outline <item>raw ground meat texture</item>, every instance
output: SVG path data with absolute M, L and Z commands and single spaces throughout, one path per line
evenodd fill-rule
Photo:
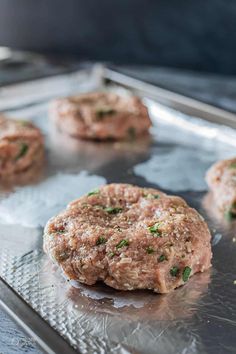
M 76 137 L 88 139 L 106 140 L 111 139 L 116 140 L 133 139 L 146 133 L 151 125 L 151 121 L 146 107 L 138 97 L 123 96 L 113 93 L 97 92 L 57 99 L 52 102 L 49 109 L 49 115 L 51 119 L 59 129 L 61 131 L 69 135 Z
M 226 219 L 230 220 L 236 217 L 236 157 L 231 159 L 223 160 L 219 161 L 213 165 L 211 167 L 207 172 L 206 176 L 206 180 L 211 191 L 213 195 L 214 201 L 219 211 L 223 214 Z
M 143 188 L 126 184 L 110 184 L 102 187 L 70 203 L 67 208 L 48 222 L 45 228 L 44 241 L 45 252 L 61 267 L 67 278 L 91 285 L 101 281 L 113 288 L 121 290 L 151 289 L 159 293 L 167 293 L 185 283 L 195 273 L 204 271 L 210 267 L 212 254 L 210 242 L 211 236 L 206 223 L 196 210 L 189 207 L 182 198 L 175 196 L 170 196 L 155 189 Z
M 40 130 L 31 123 L 27 121 L 10 119 L 4 116 L 0 116 L 0 179 L 7 179 L 16 174 L 21 173 L 33 165 L 37 165 L 43 160 L 44 152 L 44 140 Z

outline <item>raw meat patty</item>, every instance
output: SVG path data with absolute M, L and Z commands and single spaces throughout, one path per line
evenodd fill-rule
M 210 267 L 212 256 L 210 242 L 211 235 L 206 224 L 196 210 L 189 207 L 183 199 L 175 196 L 169 196 L 157 190 L 138 187 L 126 184 L 110 184 L 92 192 L 69 204 L 66 210 L 49 220 L 45 228 L 44 241 L 45 252 L 60 266 L 68 278 L 90 285 L 94 284 L 100 280 L 114 288 L 122 290 L 145 289 L 152 289 L 156 292 L 165 293 L 185 283 L 195 272 L 202 272 Z
M 207 183 L 213 194 L 214 200 L 216 205 L 220 212 L 224 213 L 226 218 L 229 219 L 236 217 L 236 158 L 232 158 L 234 159 L 223 160 L 216 163 L 207 171 L 206 178 Z
M 151 124 L 147 109 L 138 97 L 130 97 L 120 96 L 114 93 L 102 93 L 92 93 L 58 99 L 52 102 L 49 112 L 50 116 L 60 130 L 72 136 L 83 138 L 104 140 L 109 139 L 120 139 L 133 138 L 141 135 L 147 132 Z
M 44 149 L 43 148 L 43 137 L 39 129 L 35 127 L 32 123 L 24 121 L 9 119 L 4 116 L 0 116 L 0 178 L 11 177 L 14 173 L 19 173 L 26 170 L 40 159 L 42 159 Z

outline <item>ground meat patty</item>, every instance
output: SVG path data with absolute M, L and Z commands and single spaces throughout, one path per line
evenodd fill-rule
M 225 213 L 225 218 L 230 220 L 236 216 L 236 158 L 232 158 L 234 159 L 223 160 L 216 163 L 209 169 L 206 175 L 206 180 L 210 189 L 212 191 L 215 203 L 220 212 Z
M 121 96 L 114 93 L 106 93 L 92 93 L 58 99 L 52 102 L 50 107 L 49 114 L 60 130 L 72 136 L 83 138 L 104 140 L 109 139 L 120 139 L 133 138 L 141 135 L 147 132 L 151 124 L 147 109 L 138 97 Z
M 140 188 L 135 186 L 124 184 L 109 184 L 69 204 L 66 210 L 50 220 L 46 226 L 44 238 L 44 248 L 51 258 L 60 265 L 67 277 L 89 285 L 95 284 L 99 280 L 114 288 L 122 290 L 145 289 L 152 289 L 156 292 L 165 293 L 185 283 L 194 273 L 203 271 L 209 268 L 211 264 L 211 258 L 210 233 L 206 224 L 196 210 L 189 207 L 183 199 L 175 196 L 169 196 L 155 189 Z
M 16 173 L 19 173 L 27 169 L 40 159 L 42 159 L 43 153 L 43 137 L 39 129 L 35 127 L 32 123 L 26 121 L 9 119 L 4 116 L 0 116 L 0 178 L 10 177 Z

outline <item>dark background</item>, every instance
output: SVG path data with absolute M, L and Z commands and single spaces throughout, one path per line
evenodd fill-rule
M 79 59 L 102 60 L 123 63 L 149 64 L 228 74 L 236 74 L 236 0 L 106 0 L 0 0 L 0 45 L 33 50 L 53 54 L 76 55 Z

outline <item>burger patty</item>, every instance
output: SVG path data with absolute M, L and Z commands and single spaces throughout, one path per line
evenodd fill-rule
M 206 180 L 209 187 L 213 194 L 214 200 L 216 205 L 220 212 L 225 213 L 225 218 L 230 220 L 236 216 L 236 158 L 232 158 L 234 159 L 223 160 L 216 163 L 209 169 L 206 175 Z
M 212 254 L 210 243 L 211 235 L 205 222 L 195 209 L 190 208 L 182 198 L 174 196 L 169 196 L 155 189 L 142 188 L 126 184 L 110 184 L 91 192 L 68 205 L 67 209 L 51 219 L 45 227 L 44 240 L 44 250 L 62 269 L 68 278 L 90 285 L 94 284 L 99 280 L 118 290 L 151 289 L 159 293 L 165 293 L 185 283 L 195 272 L 202 272 L 210 267 Z
M 9 119 L 4 116 L 0 116 L 0 178 L 9 177 L 15 173 L 19 173 L 27 169 L 40 159 L 42 159 L 43 153 L 44 152 L 43 145 L 43 137 L 39 129 L 35 127 L 32 123 L 26 121 Z
M 147 109 L 138 97 L 121 96 L 114 93 L 100 93 L 98 92 L 58 99 L 52 102 L 49 111 L 49 115 L 61 131 L 73 136 L 81 138 L 105 140 L 108 139 L 122 139 L 133 138 L 141 135 L 147 132 L 151 124 Z

